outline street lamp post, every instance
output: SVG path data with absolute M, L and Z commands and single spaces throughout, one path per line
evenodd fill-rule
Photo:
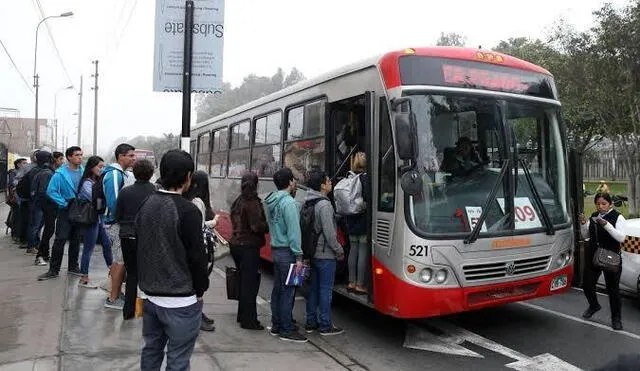
M 57 110 L 57 95 L 62 91 L 66 90 L 70 90 L 74 88 L 74 87 L 75 86 L 71 85 L 64 88 L 62 88 L 57 91 L 56 92 L 54 96 L 54 115 L 55 133 L 54 135 L 55 139 L 55 143 L 54 145 L 55 149 L 58 149 L 58 131 Z
M 60 18 L 72 16 L 74 12 L 66 12 L 59 15 L 44 17 L 38 24 L 36 28 L 35 42 L 34 59 L 34 68 L 33 72 L 35 93 L 35 136 L 34 147 L 37 148 L 39 144 L 39 135 L 38 112 L 39 86 L 39 77 L 37 73 L 37 56 L 38 36 L 38 32 L 40 25 L 50 18 Z

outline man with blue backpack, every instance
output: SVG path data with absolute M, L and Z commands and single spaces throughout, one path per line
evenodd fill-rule
M 68 162 L 57 170 L 49 182 L 47 189 L 47 195 L 56 205 L 58 209 L 58 216 L 56 228 L 56 233 L 51 256 L 49 270 L 37 278 L 40 281 L 58 278 L 64 253 L 64 247 L 69 240 L 68 268 L 68 273 L 79 276 L 82 275 L 78 264 L 79 250 L 79 227 L 73 224 L 69 219 L 69 207 L 72 201 L 76 198 L 80 180 L 84 171 L 82 164 L 83 153 L 80 147 L 74 146 L 67 149 L 65 153 Z
M 113 257 L 113 263 L 111 267 L 111 291 L 109 297 L 106 298 L 104 306 L 107 308 L 122 310 L 124 305 L 124 299 L 121 294 L 122 286 L 125 275 L 125 269 L 119 233 L 119 226 L 116 221 L 117 197 L 124 186 L 133 183 L 129 177 L 133 177 L 125 171 L 132 167 L 136 160 L 134 147 L 126 143 L 122 143 L 115 148 L 115 156 L 116 162 L 105 167 L 101 176 L 101 181 L 97 182 L 93 190 L 94 206 L 97 212 L 104 215 L 104 222 L 107 235 L 111 241 Z

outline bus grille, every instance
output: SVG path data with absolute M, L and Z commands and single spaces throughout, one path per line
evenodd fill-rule
M 378 219 L 377 223 L 376 238 L 377 242 L 380 246 L 384 248 L 388 248 L 390 244 L 391 230 L 390 232 L 391 226 L 391 222 L 387 220 Z
M 475 281 L 495 279 L 507 277 L 518 276 L 545 271 L 548 267 L 550 256 L 541 256 L 543 257 L 530 258 L 511 261 L 507 261 L 496 263 L 479 264 L 463 266 L 463 269 L 466 281 L 470 282 Z

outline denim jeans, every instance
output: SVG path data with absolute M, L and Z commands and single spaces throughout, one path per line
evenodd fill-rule
M 348 259 L 348 267 L 349 283 L 355 283 L 359 285 L 365 284 L 365 274 L 367 266 L 368 251 L 367 246 L 367 235 L 349 235 L 350 243 L 350 249 Z
M 306 311 L 306 324 L 310 326 L 318 325 L 320 330 L 325 330 L 332 327 L 331 310 L 332 295 L 336 268 L 336 261 L 332 259 L 312 259 L 311 266 L 311 281 L 310 288 L 307 300 Z M 317 312 L 318 306 L 320 310 L 319 317 Z
M 201 301 L 189 306 L 180 308 L 166 308 L 158 306 L 145 299 L 143 311 L 143 332 L 144 345 L 141 355 L 141 371 L 159 371 L 163 362 L 166 345 L 167 349 L 167 371 L 182 370 L 190 370 L 190 360 L 200 329 L 203 305 Z
M 271 297 L 272 325 L 272 330 L 278 331 L 282 334 L 288 334 L 293 332 L 292 313 L 294 305 L 295 295 L 295 287 L 291 286 L 286 286 L 285 284 L 289 269 L 291 264 L 296 262 L 295 256 L 289 248 L 272 248 L 272 257 L 274 269 L 274 279 Z
M 84 275 L 88 275 L 89 268 L 92 255 L 98 239 L 99 237 L 102 242 L 102 253 L 107 267 L 111 266 L 113 262 L 112 252 L 110 240 L 107 236 L 104 227 L 102 217 L 100 217 L 97 223 L 85 230 L 80 270 Z

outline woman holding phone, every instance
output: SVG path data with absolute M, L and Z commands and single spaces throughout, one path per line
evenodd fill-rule
M 624 227 L 625 219 L 613 206 L 611 195 L 607 193 L 597 193 L 594 198 L 596 210 L 588 221 L 584 214 L 579 215 L 581 226 L 581 234 L 583 239 L 590 238 L 585 259 L 586 263 L 583 275 L 583 287 L 589 306 L 583 314 L 583 318 L 588 319 L 601 309 L 597 299 L 596 290 L 596 284 L 603 270 L 593 265 L 593 257 L 598 246 L 620 255 L 621 245 L 625 238 Z M 621 268 L 614 272 L 605 270 L 604 274 L 610 305 L 612 326 L 613 330 L 622 330 L 621 313 L 621 301 L 619 289 Z

